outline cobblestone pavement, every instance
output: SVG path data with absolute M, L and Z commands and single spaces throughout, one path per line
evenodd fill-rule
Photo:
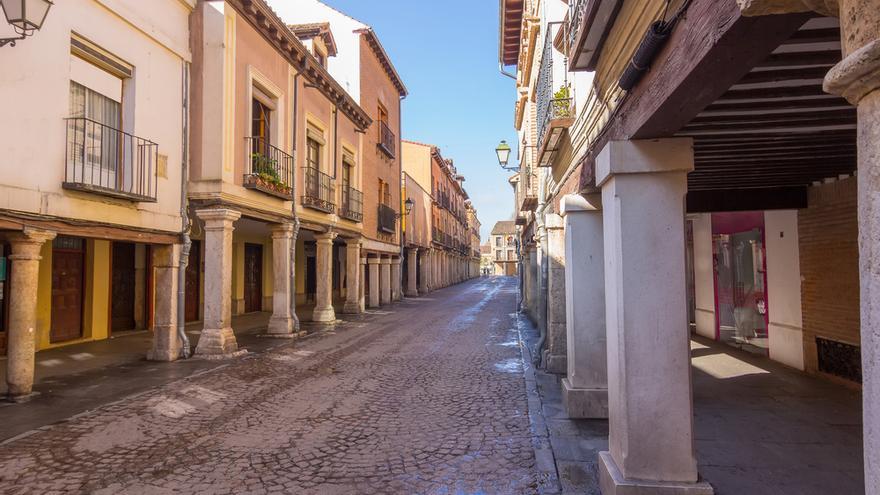
M 0 493 L 104 493 L 111 494 L 234 493 L 357 494 L 390 493 L 501 493 L 505 494 L 536 493 L 539 484 L 529 418 L 521 355 L 512 312 L 515 308 L 515 280 L 507 278 L 483 278 L 398 304 L 310 339 L 232 361 L 224 367 L 127 398 L 16 439 L 0 447 Z

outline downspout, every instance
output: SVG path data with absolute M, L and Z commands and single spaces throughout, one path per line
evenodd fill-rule
M 292 137 L 292 152 L 294 159 L 294 169 L 293 180 L 291 186 L 291 191 L 293 198 L 291 206 L 291 212 L 293 219 L 293 230 L 290 248 L 290 272 L 289 276 L 290 292 L 290 312 L 293 323 L 293 332 L 297 334 L 300 330 L 300 322 L 296 313 L 296 247 L 300 223 L 296 210 L 296 173 L 297 165 L 296 161 L 298 118 L 298 92 L 300 72 L 298 70 L 294 76 L 293 102 L 292 106 L 293 122 L 291 127 Z
M 399 234 L 401 266 L 405 257 L 405 240 L 404 221 L 406 220 L 405 201 L 403 188 L 402 151 L 402 105 L 403 101 L 406 97 L 404 94 L 399 97 L 398 118 L 400 132 L 397 138 L 398 142 L 397 147 L 398 158 L 400 166 L 397 180 L 399 189 L 399 197 L 398 208 L 403 208 L 401 215 L 401 220 L 399 223 Z M 399 280 L 398 279 L 402 299 L 403 275 L 404 271 L 401 268 L 398 272 Z
M 180 215 L 181 213 L 181 248 L 178 272 L 177 317 L 177 332 L 180 348 L 179 358 L 188 359 L 191 355 L 190 343 L 185 331 L 185 309 L 186 269 L 188 265 L 191 246 L 190 229 L 190 220 L 188 216 L 188 203 L 187 199 L 189 158 L 188 148 L 189 142 L 189 115 L 190 67 L 189 63 L 184 62 L 182 70 L 182 149 Z
M 517 80 L 517 78 L 515 75 L 504 70 L 504 67 L 503 62 L 499 61 L 499 72 L 503 75 L 515 80 Z
M 540 337 L 536 347 L 536 351 L 537 355 L 533 358 L 535 364 L 543 368 L 544 366 L 542 350 L 547 336 L 547 290 L 549 270 L 546 254 L 547 238 L 547 233 L 545 223 L 545 210 L 547 205 L 545 200 L 546 190 L 546 170 L 542 170 L 542 175 L 539 182 L 538 201 L 535 220 L 537 227 L 538 244 L 539 248 L 537 254 L 539 258 L 541 268 L 537 314 L 537 318 L 540 330 Z M 539 322 L 544 321 L 543 325 Z

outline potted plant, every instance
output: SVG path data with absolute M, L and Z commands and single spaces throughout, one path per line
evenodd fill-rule
M 555 92 L 553 96 L 553 118 L 567 118 L 572 117 L 573 112 L 572 109 L 572 102 L 570 92 L 570 88 L 568 85 L 564 85 Z

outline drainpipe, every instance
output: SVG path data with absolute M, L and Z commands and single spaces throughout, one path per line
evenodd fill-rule
M 293 198 L 291 206 L 291 212 L 293 219 L 293 230 L 290 248 L 290 272 L 289 276 L 290 282 L 290 311 L 293 321 L 294 333 L 298 333 L 300 329 L 300 322 L 296 314 L 296 247 L 300 223 L 296 210 L 296 175 L 297 164 L 296 160 L 298 119 L 297 111 L 298 107 L 298 82 L 300 75 L 300 70 L 294 76 L 294 85 L 292 111 L 293 116 L 292 131 L 292 152 L 294 159 L 294 169 L 293 180 L 291 186 L 291 190 Z
M 547 233 L 545 223 L 546 196 L 547 176 L 546 170 L 542 170 L 542 174 L 539 181 L 538 202 L 535 220 L 537 227 L 537 233 L 539 249 L 537 255 L 540 259 L 540 264 L 541 268 L 537 314 L 537 318 L 540 330 L 540 337 L 536 347 L 537 354 L 533 359 L 536 364 L 543 368 L 544 366 L 542 350 L 546 340 L 547 334 L 547 290 L 549 270 L 546 253 L 547 241 Z M 541 320 L 545 322 L 541 326 Z
M 499 61 L 499 72 L 503 75 L 515 80 L 517 80 L 516 76 L 504 70 L 504 67 L 503 62 Z
M 180 347 L 180 357 L 187 360 L 191 355 L 190 343 L 185 331 L 185 304 L 186 270 L 189 260 L 189 253 L 191 248 L 190 229 L 190 220 L 188 216 L 188 200 L 187 196 L 189 155 L 188 151 L 189 139 L 188 133 L 189 129 L 189 88 L 190 67 L 189 63 L 184 62 L 182 70 L 182 146 L 181 181 L 180 213 L 182 222 L 181 229 L 181 250 L 179 263 L 177 303 L 177 331 Z
M 400 133 L 397 137 L 397 153 L 400 166 L 397 179 L 399 190 L 399 197 L 398 208 L 404 208 L 401 214 L 401 220 L 399 224 L 400 260 L 402 269 L 402 264 L 405 257 L 405 232 L 403 227 L 406 217 L 403 194 L 402 155 L 402 103 L 406 96 L 402 94 L 399 98 L 398 117 Z M 402 293 L 404 271 L 400 268 L 399 273 L 399 285 Z

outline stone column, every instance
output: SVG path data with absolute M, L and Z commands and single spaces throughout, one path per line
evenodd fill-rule
M 367 261 L 367 257 L 361 257 L 359 270 L 360 278 L 358 286 L 358 302 L 359 312 L 362 313 L 366 310 L 365 291 L 366 279 Z
M 380 306 L 380 268 L 381 258 L 377 256 L 368 257 L 368 265 L 370 282 L 369 305 L 370 308 L 376 308 Z
M 56 233 L 26 228 L 23 232 L 12 234 L 7 238 L 11 246 L 10 292 L 11 296 L 15 298 L 15 304 L 9 304 L 7 343 L 7 372 L 6 377 L 9 399 L 14 401 L 22 400 L 31 394 L 34 380 L 35 346 L 37 315 L 37 300 L 40 262 L 41 258 L 40 252 L 44 243 L 55 238 Z
M 699 482 L 694 447 L 689 340 L 686 307 L 684 210 L 687 172 L 693 169 L 693 144 L 690 138 L 609 142 L 597 156 L 597 184 L 602 188 L 609 399 L 609 452 L 600 452 L 600 486 L 603 493 L 712 494 L 712 489 L 706 482 Z
M 195 353 L 201 355 L 228 355 L 234 353 L 239 349 L 231 324 L 232 308 L 232 267 L 233 257 L 232 253 L 233 223 L 241 217 L 241 213 L 233 210 L 225 209 L 203 209 L 195 211 L 198 218 L 204 221 L 205 243 L 204 305 L 203 312 L 204 326 L 197 345 Z
M 824 88 L 827 92 L 843 96 L 857 108 L 858 122 L 857 156 L 858 164 L 858 212 L 861 325 L 861 346 L 863 385 L 863 428 L 865 487 L 866 494 L 880 495 L 880 241 L 880 136 L 880 0 L 840 0 L 839 13 L 844 58 L 825 77 Z
M 360 302 L 361 298 L 361 287 L 363 280 L 360 276 L 362 270 L 361 265 L 361 239 L 346 239 L 346 299 L 343 309 L 343 313 L 348 314 L 356 314 L 361 312 Z
M 290 272 L 295 268 L 291 264 L 290 252 L 294 234 L 294 226 L 290 223 L 276 224 L 271 230 L 273 246 L 272 252 L 273 256 L 273 312 L 268 325 L 267 333 L 271 335 L 288 335 L 295 332 L 295 322 L 291 312 L 291 300 L 294 290 L 291 286 Z
M 392 300 L 391 277 L 391 260 L 389 256 L 382 256 L 380 260 L 380 303 L 383 305 L 390 304 Z
M 408 261 L 407 268 L 407 276 L 406 297 L 416 297 L 419 295 L 418 284 L 418 272 L 419 268 L 418 259 L 418 248 L 412 247 L 407 250 Z
M 336 321 L 335 312 L 332 303 L 332 274 L 333 252 L 333 241 L 336 237 L 338 233 L 332 232 L 315 235 L 316 243 L 317 247 L 316 252 L 316 305 L 313 312 L 312 321 L 316 323 L 332 323 Z
M 161 245 L 152 247 L 154 283 L 155 290 L 152 345 L 147 354 L 147 359 L 155 361 L 175 361 L 180 355 L 180 341 L 177 334 L 177 329 L 179 266 L 181 245 Z
M 422 295 L 426 294 L 430 291 L 429 280 L 429 249 L 422 249 L 417 257 L 419 265 L 418 269 L 420 270 L 420 278 L 419 282 L 418 293 Z
M 547 231 L 547 258 L 548 264 L 547 299 L 547 339 L 543 357 L 543 362 L 547 371 L 551 373 L 562 374 L 566 373 L 567 367 L 567 359 L 566 300 L 565 277 L 566 269 L 565 244 L 565 232 L 562 218 L 556 214 L 548 214 L 544 217 Z
M 562 381 L 563 405 L 570 418 L 608 418 L 607 354 L 605 308 L 603 227 L 601 205 L 601 195 L 596 194 L 585 197 L 578 195 L 567 195 L 562 200 L 560 215 L 564 218 L 565 240 L 565 292 L 567 351 L 567 376 Z
M 401 282 L 402 277 L 401 270 L 402 259 L 398 256 L 391 257 L 391 275 L 390 273 L 391 283 L 392 301 L 398 301 L 402 299 Z

